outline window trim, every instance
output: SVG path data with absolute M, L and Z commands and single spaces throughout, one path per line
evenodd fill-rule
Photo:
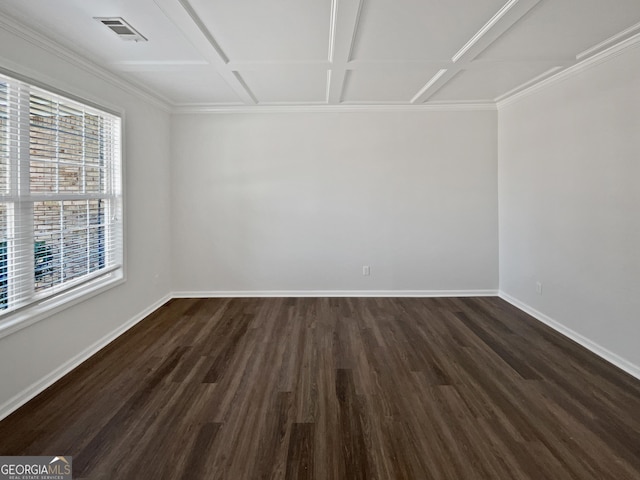
M 91 95 L 81 96 L 70 92 L 78 89 L 67 84 L 62 83 L 58 80 L 49 79 L 49 83 L 42 82 L 30 76 L 5 68 L 0 64 L 0 73 L 19 81 L 112 115 L 120 118 L 120 169 L 121 211 L 122 221 L 120 230 L 122 238 L 121 265 L 112 267 L 96 272 L 95 278 L 81 277 L 76 285 L 72 285 L 59 293 L 35 301 L 6 314 L 0 317 L 0 339 L 5 337 L 103 293 L 125 283 L 127 279 L 128 251 L 127 244 L 127 224 L 126 177 L 125 173 L 126 163 L 126 113 L 124 109 L 108 106 L 109 102 L 93 99 L 88 99 Z M 62 85 L 62 88 L 53 85 Z
M 85 97 L 71 93 L 69 92 L 74 88 L 59 88 L 50 84 L 43 82 L 26 75 L 5 68 L 0 65 L 0 74 L 11 77 L 15 80 L 29 84 L 34 87 L 46 90 L 50 93 L 64 97 L 75 102 L 81 103 L 87 106 L 121 118 L 124 121 L 124 111 L 116 108 L 107 106 L 107 102 L 101 102 L 98 100 L 91 100 Z
M 30 304 L 4 316 L 0 322 L 0 339 L 60 312 L 124 283 L 126 280 L 123 267 L 118 267 L 110 272 L 71 288 L 57 295 Z

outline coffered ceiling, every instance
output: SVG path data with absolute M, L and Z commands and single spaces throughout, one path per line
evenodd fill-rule
M 2 0 L 0 11 L 10 18 L 32 28 L 175 106 L 312 105 L 376 105 L 483 104 L 496 102 L 640 32 L 640 0 L 144 0 Z M 94 17 L 121 17 L 147 38 L 148 42 L 123 41 Z

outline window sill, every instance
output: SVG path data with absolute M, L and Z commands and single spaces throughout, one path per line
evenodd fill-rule
M 77 304 L 87 300 L 112 288 L 125 282 L 125 280 L 122 267 L 116 270 L 87 283 L 78 286 L 53 297 L 42 301 L 19 310 L 14 313 L 10 313 L 0 319 L 0 338 L 5 337 Z

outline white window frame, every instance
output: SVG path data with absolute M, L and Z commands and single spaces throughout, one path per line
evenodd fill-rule
M 125 282 L 125 257 L 124 178 L 124 114 L 113 109 L 106 108 L 98 103 L 85 100 L 27 77 L 12 72 L 0 67 L 0 74 L 11 81 L 21 83 L 41 90 L 65 100 L 117 118 L 119 122 L 119 134 L 117 140 L 118 153 L 116 157 L 118 164 L 118 176 L 115 180 L 118 185 L 118 199 L 120 206 L 119 213 L 120 217 L 115 239 L 119 246 L 119 257 L 114 265 L 105 267 L 64 284 L 64 288 L 57 293 L 47 295 L 33 293 L 29 303 L 4 313 L 0 310 L 0 338 L 8 335 L 117 286 Z M 31 253 L 30 257 L 22 258 L 23 268 L 35 269 L 32 244 L 22 250 Z M 29 175 L 24 172 L 18 173 L 16 168 L 11 168 L 11 175 L 17 175 L 23 188 L 29 188 Z M 29 168 L 30 153 L 28 148 L 20 150 L 21 168 Z M 17 212 L 24 218 L 33 223 L 33 202 L 30 211 Z M 29 132 L 29 115 L 20 115 L 23 124 L 19 127 Z M 11 278 L 11 270 L 16 268 L 15 261 L 9 260 L 7 265 L 9 278 Z M 29 102 L 20 106 L 21 113 L 29 112 Z M 25 205 L 15 201 L 15 211 Z M 28 238 L 22 238 L 22 242 L 31 243 Z M 105 234 L 107 240 L 112 235 Z M 0 201 L 11 201 L 0 198 Z M 29 194 L 32 198 L 38 196 Z M 16 148 L 13 144 L 10 148 Z

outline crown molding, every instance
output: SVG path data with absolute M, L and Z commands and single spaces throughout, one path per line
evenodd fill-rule
M 506 99 L 522 91 L 543 81 L 562 70 L 566 67 L 563 66 L 554 66 L 541 74 L 531 79 L 503 94 L 498 97 L 494 100 L 497 103 L 501 102 L 504 99 Z
M 629 37 L 624 35 L 624 39 L 597 53 L 589 57 L 585 58 L 577 63 L 564 69 L 557 73 L 547 77 L 538 82 L 523 89 L 517 88 L 515 94 L 498 97 L 496 102 L 498 110 L 517 102 L 541 90 L 545 89 L 566 79 L 582 73 L 590 68 L 612 59 L 629 49 L 640 45 L 640 32 Z M 602 47 L 600 46 L 611 41 L 610 39 L 597 45 L 591 50 Z M 618 38 L 626 32 L 626 30 L 611 38 Z
M 616 34 L 586 50 L 580 53 L 576 57 L 577 60 L 582 60 L 604 50 L 605 48 L 616 45 L 640 32 L 640 23 L 638 23 Z
M 431 112 L 454 111 L 497 111 L 497 105 L 492 102 L 485 103 L 451 103 L 410 105 L 406 104 L 396 105 L 383 104 L 373 105 L 325 105 L 257 105 L 253 106 L 245 105 L 227 105 L 209 104 L 175 105 L 172 110 L 172 114 L 244 114 L 267 113 L 342 113 L 391 112 Z
M 541 90 L 617 56 L 627 49 L 640 45 L 640 24 L 634 25 L 585 50 L 577 55 L 578 62 L 568 67 L 558 66 L 500 96 L 493 100 L 469 102 L 431 102 L 423 104 L 301 104 L 285 105 L 207 104 L 176 104 L 169 99 L 129 79 L 125 79 L 90 60 L 84 55 L 61 45 L 57 39 L 46 36 L 3 12 L 0 12 L 0 27 L 35 46 L 58 57 L 64 61 L 100 78 L 116 87 L 133 95 L 165 111 L 177 114 L 242 113 L 296 113 L 319 112 L 392 112 L 425 111 L 492 111 L 499 110 Z M 358 0 L 354 28 L 355 32 L 362 2 Z M 140 66 L 118 65 L 123 72 Z M 328 85 L 339 83 L 333 76 L 328 81 Z M 154 0 L 158 3 L 167 2 L 172 0 Z M 532 4 L 539 3 L 535 0 L 529 0 Z
M 118 76 L 79 54 L 61 45 L 54 39 L 37 32 L 16 19 L 0 11 L 0 27 L 12 34 L 45 51 L 54 55 L 68 63 L 98 77 L 107 82 L 167 112 L 171 111 L 171 102 L 157 94 L 153 93 Z

